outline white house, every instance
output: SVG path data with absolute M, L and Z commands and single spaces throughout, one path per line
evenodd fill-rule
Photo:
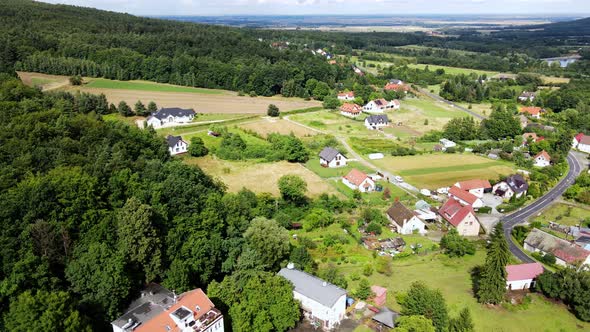
M 346 309 L 346 290 L 325 281 L 308 273 L 295 269 L 291 262 L 287 267 L 280 270 L 278 274 L 291 282 L 294 286 L 293 293 L 294 298 L 300 302 L 304 314 L 309 320 L 318 322 L 323 330 L 331 330 L 337 327 L 345 315 Z
M 550 165 L 551 159 L 551 158 L 548 153 L 544 150 L 543 150 L 534 157 L 534 166 L 539 167 L 546 167 Z
M 397 100 L 392 100 L 388 102 L 388 101 L 382 98 L 380 99 L 373 100 L 367 103 L 363 108 L 364 111 L 370 113 L 382 113 L 389 109 L 399 109 L 401 105 L 399 101 Z
M 184 123 L 188 123 L 192 121 L 196 113 L 193 109 L 169 108 L 162 108 L 157 111 L 147 118 L 147 125 L 151 126 L 155 129 L 165 127 L 172 126 Z
M 539 107 L 523 107 L 520 109 L 520 113 L 522 113 L 526 115 L 536 119 L 540 119 L 541 117 L 541 112 L 542 114 L 545 110 Z
M 324 167 L 332 168 L 343 167 L 347 165 L 347 158 L 343 155 L 337 150 L 333 148 L 329 147 L 325 147 L 319 154 L 320 161 L 320 165 Z
M 180 154 L 185 153 L 188 151 L 188 144 L 187 142 L 183 140 L 181 136 L 176 136 L 168 135 L 166 138 L 170 154 L 172 155 L 176 155 Z
M 590 153 L 590 136 L 582 133 L 580 133 L 574 137 L 572 146 L 573 148 L 586 153 Z
M 468 191 L 460 189 L 459 187 L 454 186 L 449 189 L 448 196 L 456 200 L 463 205 L 468 205 L 476 209 L 480 208 L 485 206 L 482 199 L 474 195 Z
M 361 192 L 371 192 L 375 190 L 375 183 L 373 179 L 372 179 L 366 174 L 356 169 L 352 169 L 347 175 L 342 178 L 342 182 L 347 186 L 353 190 L 358 190 Z
M 537 277 L 545 271 L 543 267 L 540 263 L 536 262 L 534 263 L 511 265 L 507 265 L 506 268 L 507 275 L 506 288 L 509 290 L 522 290 L 529 289 L 534 286 Z
M 365 120 L 365 125 L 367 129 L 372 130 L 376 130 L 385 127 L 389 125 L 389 118 L 384 114 L 380 115 L 372 115 L 368 116 Z
M 350 91 L 348 92 L 344 92 L 338 93 L 337 99 L 340 100 L 350 101 L 355 99 L 355 95 L 354 91 Z
M 406 235 L 416 232 L 420 234 L 426 234 L 425 226 L 424 222 L 417 217 L 412 211 L 407 208 L 400 202 L 396 201 L 386 212 L 387 217 L 398 233 Z
M 497 183 L 493 186 L 492 191 L 495 195 L 499 196 L 506 200 L 510 200 L 514 196 L 516 195 L 516 198 L 520 198 L 522 195 L 526 195 L 529 186 L 527 182 L 522 175 L 518 174 L 509 176 L 506 180 Z
M 529 101 L 532 102 L 534 101 L 536 97 L 536 94 L 537 93 L 524 91 L 518 98 L 519 101 L 521 102 L 525 102 Z
M 340 114 L 349 117 L 354 118 L 358 117 L 361 113 L 362 111 L 362 107 L 356 104 L 352 103 L 344 103 L 340 108 Z
M 463 236 L 478 236 L 480 229 L 480 224 L 472 207 L 469 205 L 462 206 L 461 203 L 453 199 L 449 199 L 439 210 L 439 214 L 451 225 L 456 228 L 458 233 Z
M 545 232 L 537 228 L 533 228 L 527 237 L 524 242 L 524 249 L 531 252 L 537 252 L 545 255 L 550 253 L 556 257 L 556 264 L 563 266 L 573 266 L 577 264 L 587 265 L 590 264 L 590 251 L 584 249 L 575 244 Z
M 223 316 L 201 289 L 192 290 L 178 295 L 157 284 L 151 283 L 142 292 L 141 297 L 133 301 L 126 313 L 111 323 L 113 332 L 141 332 L 164 331 L 189 332 L 199 331 L 206 332 L 224 332 Z
M 443 151 L 446 151 L 446 149 L 451 148 L 453 148 L 457 146 L 458 145 L 454 142 L 445 138 L 443 138 L 439 140 L 439 142 L 442 146 L 443 147 Z
M 488 180 L 474 179 L 472 180 L 457 182 L 454 186 L 466 191 L 474 195 L 479 198 L 483 198 L 484 192 L 492 188 L 491 184 Z

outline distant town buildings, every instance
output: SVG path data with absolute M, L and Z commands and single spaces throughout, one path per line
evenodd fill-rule
M 552 65 L 557 63 L 562 68 L 568 67 L 570 65 L 582 59 L 582 55 L 574 54 L 576 55 L 572 55 L 560 57 L 547 58 L 541 59 L 549 65 Z

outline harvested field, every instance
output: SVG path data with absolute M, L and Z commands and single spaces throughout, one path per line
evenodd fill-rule
M 24 84 L 31 86 L 38 86 L 44 91 L 65 87 L 69 85 L 69 80 L 68 76 L 52 75 L 38 73 L 24 72 L 16 72 Z
M 264 137 L 271 133 L 277 133 L 287 135 L 291 133 L 298 137 L 302 137 L 311 136 L 318 134 L 318 132 L 309 129 L 291 122 L 287 121 L 283 119 L 269 118 L 263 118 L 258 121 L 254 122 L 250 122 L 240 125 L 239 127 L 244 129 L 253 131 Z
M 284 175 L 297 175 L 306 181 L 308 189 L 307 196 L 315 197 L 323 193 L 333 193 L 334 189 L 313 172 L 302 165 L 298 163 L 289 163 L 285 161 L 270 163 L 236 162 L 221 160 L 211 156 L 199 158 L 194 158 L 186 157 L 185 162 L 189 164 L 198 165 L 208 174 L 219 179 L 228 186 L 229 192 L 236 192 L 245 187 L 257 193 L 268 192 L 274 195 L 279 195 L 279 190 L 277 185 L 278 179 Z

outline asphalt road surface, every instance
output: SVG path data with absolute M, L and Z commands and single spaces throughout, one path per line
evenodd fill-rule
M 582 172 L 582 166 L 574 154 L 570 152 L 567 157 L 567 161 L 569 165 L 569 170 L 567 175 L 551 190 L 531 204 L 513 213 L 508 215 L 501 219 L 504 224 L 505 235 L 508 242 L 511 253 L 523 262 L 528 263 L 535 262 L 532 258 L 527 255 L 520 247 L 515 244 L 511 235 L 511 231 L 513 227 L 525 221 L 530 217 L 539 213 L 557 199 L 574 183 L 576 178 Z
M 485 119 L 485 117 L 470 110 L 464 107 L 454 103 L 441 97 L 438 95 L 432 93 L 425 89 L 419 89 L 420 91 L 426 95 L 431 98 L 442 102 L 467 113 L 478 119 L 482 119 L 481 120 Z

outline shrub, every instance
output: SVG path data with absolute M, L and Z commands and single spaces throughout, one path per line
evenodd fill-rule
M 368 263 L 363 267 L 362 274 L 368 277 L 372 275 L 373 273 L 373 266 L 370 264 Z
M 273 117 L 277 117 L 280 115 L 280 111 L 278 107 L 276 105 L 272 104 L 271 103 L 268 107 L 267 111 L 267 115 Z
M 83 81 L 82 77 L 79 75 L 74 75 L 76 76 L 71 76 L 69 79 L 70 84 L 76 86 L 82 85 Z
M 208 154 L 208 150 L 205 145 L 203 141 L 200 137 L 192 137 L 190 143 L 189 149 L 188 149 L 191 156 L 198 157 L 204 156 Z

